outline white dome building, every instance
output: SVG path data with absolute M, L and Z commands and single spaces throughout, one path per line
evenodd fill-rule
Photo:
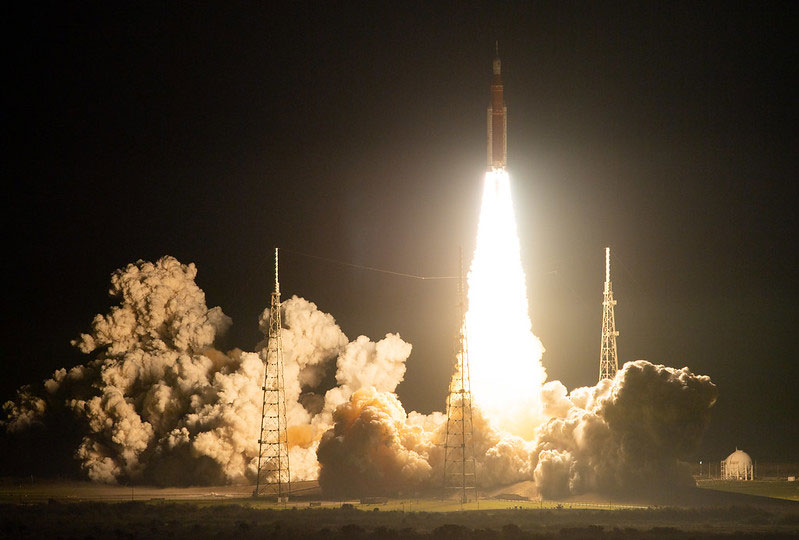
M 736 448 L 735 452 L 729 455 L 725 460 L 721 462 L 721 477 L 724 479 L 747 480 L 753 480 L 753 462 L 750 456 L 745 452 Z

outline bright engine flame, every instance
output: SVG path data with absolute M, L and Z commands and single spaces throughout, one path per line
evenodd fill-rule
M 547 375 L 540 362 L 544 349 L 541 342 L 532 332 L 524 273 L 522 269 L 519 245 L 508 176 L 506 170 L 494 170 L 486 174 L 475 254 L 468 276 L 468 296 L 469 304 L 466 320 L 471 386 L 474 402 L 498 427 L 529 440 L 533 438 L 535 428 L 542 420 L 540 392 Z

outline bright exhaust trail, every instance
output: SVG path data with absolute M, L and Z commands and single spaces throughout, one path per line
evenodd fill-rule
M 468 309 L 466 320 L 472 391 L 475 403 L 498 427 L 529 440 L 533 439 L 535 427 L 542 421 L 540 392 L 547 375 L 541 364 L 541 357 L 544 350 L 542 343 L 532 332 L 524 272 L 521 265 L 519 243 L 510 190 L 509 176 L 504 169 L 495 169 L 486 173 L 484 190 L 475 253 L 468 276 Z

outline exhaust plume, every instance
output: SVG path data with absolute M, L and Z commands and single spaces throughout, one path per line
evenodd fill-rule
M 535 429 L 543 420 L 540 389 L 547 377 L 540 360 L 545 348 L 533 333 L 528 308 L 527 289 L 521 260 L 508 174 L 503 168 L 486 173 L 475 253 L 468 276 L 468 296 L 469 304 L 466 320 L 472 392 L 475 404 L 501 429 L 529 440 L 533 439 Z

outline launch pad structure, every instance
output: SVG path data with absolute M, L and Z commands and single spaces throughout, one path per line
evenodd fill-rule
M 287 438 L 286 407 L 283 354 L 281 332 L 282 325 L 281 316 L 281 303 L 278 273 L 279 266 L 278 249 L 275 248 L 275 284 L 271 299 L 269 316 L 267 346 L 264 361 L 265 366 L 264 374 L 262 411 L 261 420 L 256 485 L 252 496 L 274 498 L 278 502 L 286 503 L 290 492 L 290 471 Z
M 450 383 L 447 401 L 447 415 L 444 468 L 444 488 L 452 490 L 460 490 L 460 502 L 465 503 L 476 498 L 476 470 L 473 438 L 472 397 L 471 393 L 465 315 L 465 292 L 463 274 L 462 252 L 461 251 L 458 287 L 459 326 L 453 374 Z
M 603 303 L 603 311 L 601 345 L 599 372 L 599 380 L 608 379 L 613 379 L 618 371 L 618 360 L 617 353 L 616 338 L 619 334 L 615 326 L 615 319 L 614 306 L 617 304 L 613 297 L 610 275 L 610 247 L 605 247 L 605 255 L 606 279 L 604 284 Z

